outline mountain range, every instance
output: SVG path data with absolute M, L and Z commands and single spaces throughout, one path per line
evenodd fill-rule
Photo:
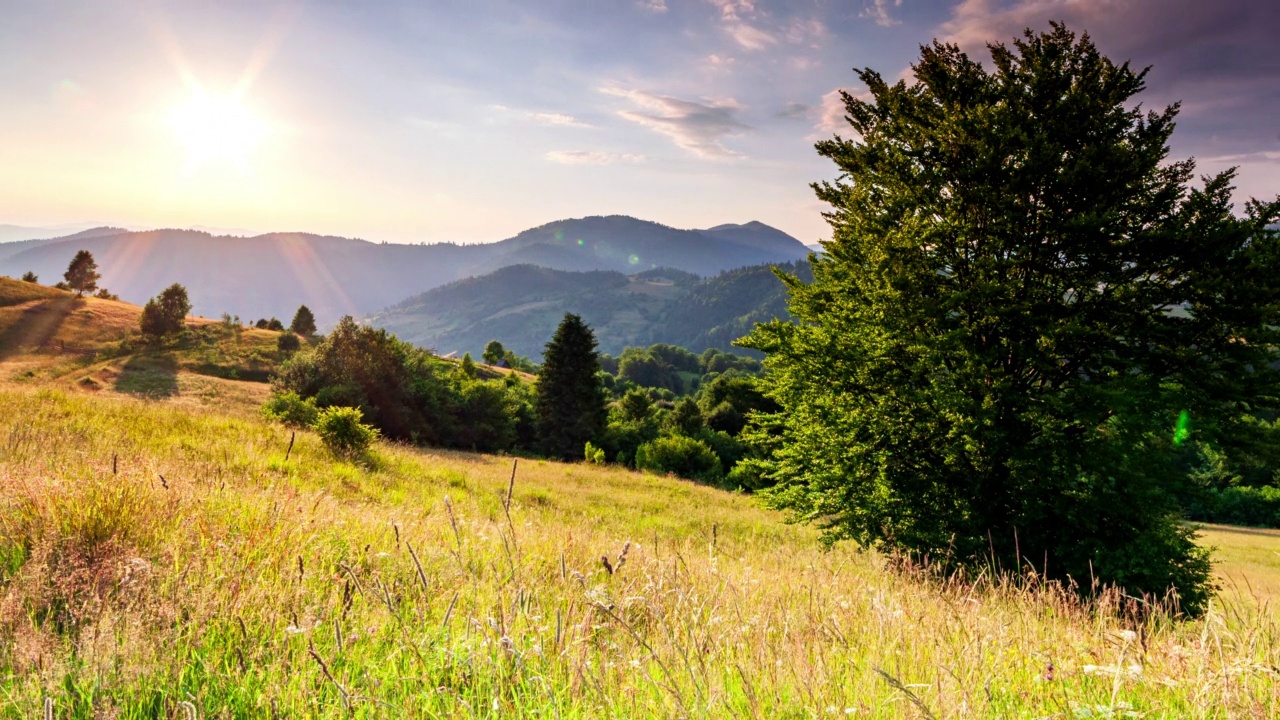
M 615 271 L 570 272 L 529 265 L 505 267 L 485 276 L 470 278 L 430 290 L 367 318 L 368 323 L 387 329 L 401 338 L 443 354 L 469 352 L 477 358 L 489 340 L 498 339 L 507 348 L 537 361 L 566 311 L 578 314 L 594 329 L 600 351 L 617 355 L 625 346 L 644 346 L 659 342 L 682 346 L 698 353 L 712 347 L 750 355 L 731 343 L 749 332 L 755 322 L 787 317 L 785 287 L 768 264 L 730 270 L 708 278 L 668 268 L 654 269 L 628 275 Z M 779 269 L 807 280 L 812 278 L 806 261 L 778 264 Z
M 723 225 L 703 230 L 683 230 L 622 215 L 558 220 L 495 243 L 464 245 L 446 243 L 427 245 L 378 244 L 356 239 L 300 233 L 272 233 L 246 238 L 191 230 L 124 231 L 118 228 L 94 228 L 65 237 L 0 244 L 0 275 L 18 276 L 32 270 L 48 285 L 59 280 L 77 250 L 92 251 L 102 276 L 99 283 L 128 302 L 142 303 L 175 281 L 186 286 L 196 314 L 215 316 L 225 312 L 248 319 L 274 315 L 287 321 L 299 304 L 308 304 L 323 327 L 345 314 L 366 316 L 442 285 L 517 265 L 533 265 L 555 271 L 609 271 L 625 280 L 625 275 L 659 267 L 705 277 L 730 269 L 765 263 L 789 262 L 805 258 L 810 250 L 793 237 L 759 222 Z

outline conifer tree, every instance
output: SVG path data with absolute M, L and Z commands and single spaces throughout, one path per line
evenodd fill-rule
M 97 265 L 91 253 L 86 250 L 79 250 L 69 265 L 64 275 L 64 280 L 69 288 L 76 291 L 78 297 L 87 292 L 92 293 L 97 287 L 97 280 L 101 277 L 97 270 Z
M 582 457 L 586 442 L 597 438 L 604 429 L 607 417 L 605 392 L 597 376 L 600 369 L 594 334 L 578 315 L 566 314 L 544 352 L 544 361 L 538 376 L 536 401 L 538 434 L 542 451 L 549 456 L 575 460 Z
M 301 305 L 296 312 L 291 323 L 290 328 L 293 332 L 304 337 L 308 337 L 315 333 L 317 328 L 314 316 L 311 310 L 305 305 Z

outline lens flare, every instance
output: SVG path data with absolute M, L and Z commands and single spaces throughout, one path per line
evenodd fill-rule
M 1175 446 L 1180 446 L 1189 439 L 1191 432 L 1191 424 L 1189 412 L 1184 409 L 1180 414 L 1176 424 L 1173 436 L 1173 442 Z

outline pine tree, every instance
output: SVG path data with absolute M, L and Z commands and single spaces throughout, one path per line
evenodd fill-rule
M 566 314 L 551 341 L 546 345 L 543 364 L 538 376 L 536 404 L 540 445 L 545 455 L 567 459 L 577 459 L 583 456 L 585 443 L 599 437 L 605 427 L 607 415 L 605 394 L 597 375 L 600 369 L 594 334 L 578 315 Z
M 64 275 L 65 282 L 69 288 L 76 291 L 77 296 L 81 296 L 86 292 L 92 293 L 97 287 L 97 280 L 101 277 L 97 270 L 97 265 L 91 253 L 86 250 L 79 250 L 69 265 Z
M 291 323 L 290 328 L 293 332 L 305 337 L 308 337 L 315 333 L 317 328 L 314 316 L 312 312 L 306 305 L 301 305 L 296 312 Z
M 1279 411 L 1280 238 L 1266 227 L 1280 216 L 1280 202 L 1248 204 L 1243 218 L 1231 213 L 1231 171 L 1207 179 L 1204 189 L 1189 188 L 1193 163 L 1166 161 L 1177 106 L 1144 114 L 1133 101 L 1146 75 L 1102 57 L 1090 41 L 1056 25 L 1046 34 L 1027 33 L 1013 48 L 991 44 L 991 71 L 948 44 L 924 47 L 909 83 L 888 84 L 871 69 L 858 73 L 873 99 L 843 98 L 855 138 L 820 141 L 817 151 L 837 164 L 839 181 L 815 185 L 834 234 L 813 262 L 813 283 L 787 278 L 793 322 L 759 324 L 744 344 L 767 353 L 768 387 L 783 409 L 762 419 L 753 436 L 773 453 L 766 465 L 770 504 L 823 524 L 826 537 L 957 564 L 1023 567 L 1090 589 L 1091 579 L 1158 596 L 1175 589 L 1186 613 L 1203 611 L 1211 588 L 1208 557 L 1179 517 L 1176 421 L 1184 411 L 1197 420 L 1197 442 L 1236 441 L 1243 414 Z

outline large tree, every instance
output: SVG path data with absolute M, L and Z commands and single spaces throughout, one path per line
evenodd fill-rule
M 543 365 L 538 375 L 536 405 L 540 446 L 547 455 L 568 459 L 580 459 L 586 442 L 598 438 L 605 428 L 607 418 L 606 395 L 597 375 L 600 369 L 596 340 L 592 331 L 578 315 L 566 314 L 550 342 L 546 345 Z
M 830 209 L 831 238 L 813 264 L 813 282 L 787 279 L 794 322 L 759 325 L 745 344 L 767 353 L 768 387 L 783 409 L 763 419 L 754 436 L 770 448 L 768 502 L 822 525 L 828 541 L 843 538 L 940 562 L 1034 570 L 1090 588 L 1095 580 L 1158 596 L 1174 588 L 1187 612 L 1202 610 L 1210 586 L 1208 558 L 1179 520 L 1176 422 L 1191 417 L 1195 442 L 1227 442 L 1243 416 L 1279 408 L 1275 363 L 1280 317 L 1280 242 L 1266 227 L 1280 215 L 1280 202 L 1249 202 L 1240 218 L 1231 212 L 1232 170 L 1192 187 L 1193 163 L 1166 158 L 1178 106 L 1144 114 L 1134 102 L 1147 74 L 1103 57 L 1089 40 L 1056 25 L 1008 46 L 990 45 L 990 70 L 949 44 L 923 47 L 911 81 L 890 85 L 870 69 L 858 73 L 871 99 L 843 96 L 853 135 L 820 142 L 816 149 L 838 166 L 838 180 L 813 186 Z
M 92 293 L 97 287 L 97 280 L 101 277 L 97 270 L 97 264 L 91 253 L 86 250 L 79 250 L 71 261 L 64 275 L 64 280 L 69 288 L 76 291 L 78 297 L 87 292 Z

